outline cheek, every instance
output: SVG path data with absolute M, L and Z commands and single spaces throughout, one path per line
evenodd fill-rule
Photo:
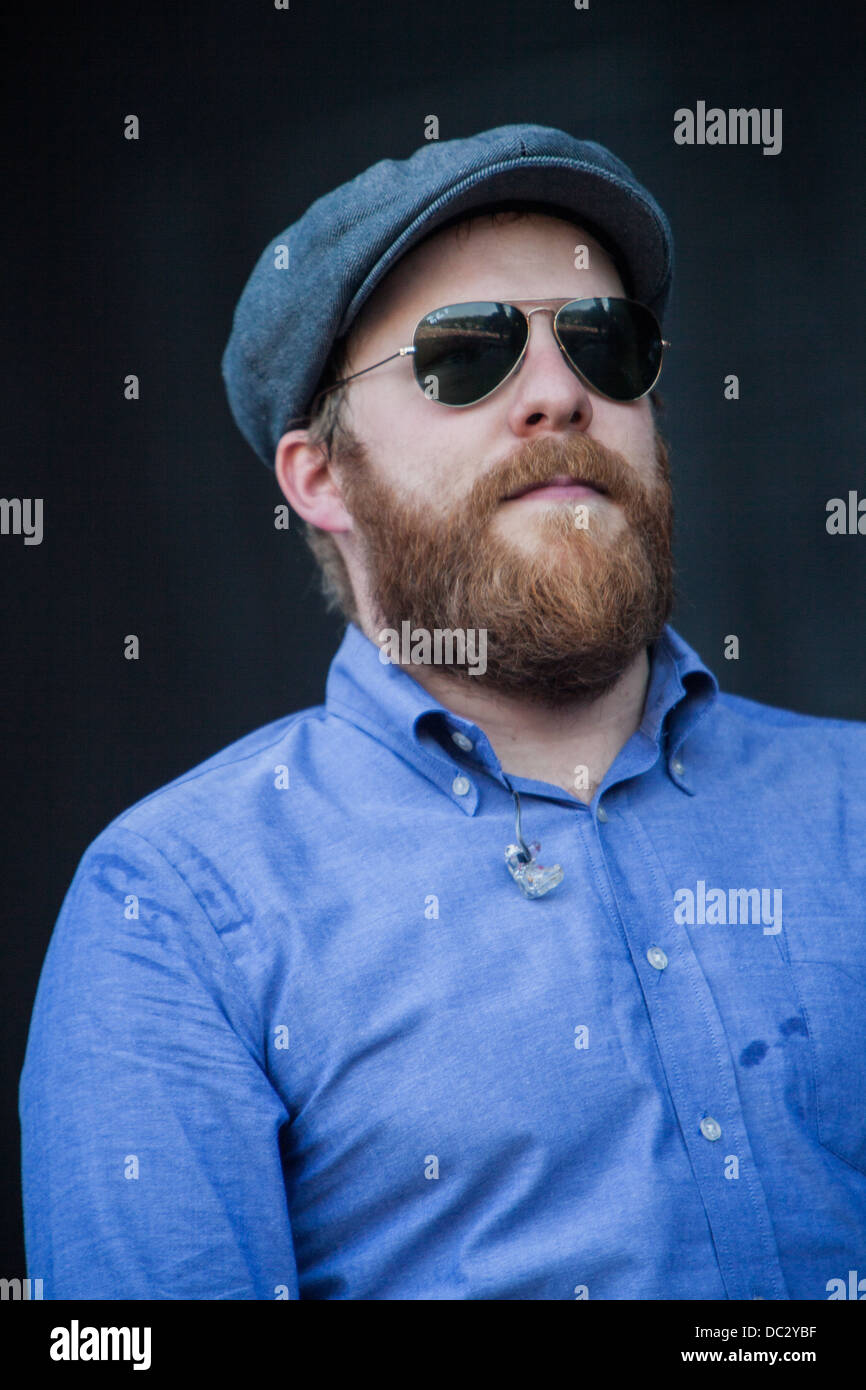
M 377 453 L 384 452 L 395 444 L 405 449 L 413 439 L 419 440 L 423 419 L 431 406 L 416 383 L 409 362 L 404 360 L 388 364 L 379 371 L 352 384 L 351 422 L 358 433 L 371 442 Z
M 428 400 L 415 383 L 377 383 L 375 392 L 369 392 L 365 400 L 353 403 L 351 425 L 365 444 L 381 475 L 408 500 L 422 500 L 445 513 L 459 496 L 470 488 L 475 476 L 472 464 L 472 447 L 467 423 L 458 412 Z
M 656 475 L 658 466 L 656 456 L 655 429 L 648 397 L 629 405 L 619 405 L 615 403 L 605 403 L 604 408 L 594 409 L 594 415 L 599 437 L 607 446 L 620 453 L 639 474 L 644 482 L 649 483 Z

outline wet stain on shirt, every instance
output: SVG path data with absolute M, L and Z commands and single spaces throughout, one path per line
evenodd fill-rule
M 755 1040 L 746 1047 L 741 1054 L 739 1059 L 741 1064 L 746 1067 L 751 1067 L 756 1065 L 762 1061 L 769 1049 L 768 1044 L 761 1040 Z
M 807 1030 L 805 1022 L 800 1016 L 795 1016 L 786 1020 L 779 1026 L 779 1030 L 783 1037 L 787 1037 L 793 1035 L 807 1035 Z

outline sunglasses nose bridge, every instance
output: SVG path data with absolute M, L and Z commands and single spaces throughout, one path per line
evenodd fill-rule
M 531 320 L 534 315 L 539 313 L 548 315 L 550 318 L 550 326 L 553 337 L 557 345 L 561 347 L 556 329 L 555 321 L 557 310 L 543 306 L 539 306 L 526 311 L 522 311 L 527 322 L 527 328 L 526 339 L 522 357 L 529 348 L 532 327 Z
M 511 308 L 521 315 L 525 322 L 526 330 L 524 341 L 518 355 L 509 370 L 498 384 L 500 386 L 521 370 L 530 345 L 531 331 L 532 327 L 531 322 L 532 316 L 537 313 L 545 313 L 553 316 L 556 311 L 548 307 L 538 306 L 527 311 L 519 304 L 511 304 Z
M 528 311 L 524 311 L 524 315 L 527 320 L 528 325 L 534 315 L 539 313 L 549 315 L 552 323 L 554 319 L 556 311 L 548 307 L 539 306 Z
M 584 379 L 569 355 L 557 331 L 557 318 L 562 305 L 557 308 L 546 306 L 538 306 L 527 311 L 522 310 L 527 321 L 527 331 L 526 342 L 521 357 L 521 361 L 529 347 L 529 342 L 531 334 L 531 320 L 534 315 L 540 313 L 550 315 L 550 328 L 553 339 L 568 368 L 583 381 Z

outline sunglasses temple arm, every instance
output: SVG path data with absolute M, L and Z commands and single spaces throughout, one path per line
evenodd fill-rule
M 402 347 L 395 353 L 370 366 L 335 382 L 318 392 L 311 403 L 311 410 L 320 397 L 357 378 L 397 358 L 415 353 L 415 346 Z

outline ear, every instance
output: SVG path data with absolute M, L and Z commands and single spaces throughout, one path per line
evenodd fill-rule
M 280 488 L 294 510 L 305 520 L 320 529 L 333 532 L 349 532 L 352 528 L 352 519 L 344 504 L 340 490 L 323 445 L 310 442 L 308 429 L 287 431 L 278 442 L 275 457 L 275 474 Z

